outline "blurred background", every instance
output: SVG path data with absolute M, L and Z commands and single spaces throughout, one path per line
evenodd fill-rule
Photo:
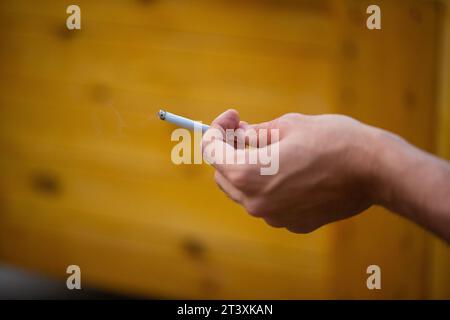
M 70 297 L 65 286 L 67 265 L 80 265 L 83 291 L 75 297 L 219 298 L 316 299 L 353 298 L 386 299 L 450 298 L 450 249 L 444 243 L 412 223 L 381 208 L 372 208 L 358 217 L 326 226 L 309 235 L 296 235 L 281 229 L 272 229 L 227 199 L 214 184 L 212 169 L 205 165 L 174 165 L 170 160 L 172 126 L 157 119 L 156 112 L 160 107 L 207 123 L 228 107 L 236 108 L 247 122 L 265 121 L 289 112 L 317 113 L 342 113 L 399 134 L 420 147 L 450 159 L 449 45 L 450 41 L 449 1 L 442 0 L 365 1 L 351 0 L 133 0 L 61 1 L 1 0 L 0 7 L 0 266 L 0 298 Z M 378 3 L 382 14 L 382 31 L 366 29 L 366 7 Z M 81 9 L 81 30 L 66 29 L 66 7 L 76 3 Z M 382 290 L 368 290 L 366 268 L 375 263 L 382 271 Z

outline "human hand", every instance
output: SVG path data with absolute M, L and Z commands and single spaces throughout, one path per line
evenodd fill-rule
M 218 185 L 230 198 L 239 203 L 253 216 L 262 218 L 272 227 L 283 227 L 295 233 L 308 233 L 328 223 L 354 215 L 368 208 L 374 203 L 373 156 L 375 144 L 380 130 L 363 124 L 349 117 L 337 115 L 328 115 L 310 116 L 298 114 L 287 114 L 274 120 L 260 124 L 250 125 L 240 121 L 238 113 L 234 110 L 228 110 L 214 120 L 211 127 L 222 130 L 241 128 L 245 130 L 279 129 L 279 141 L 268 141 L 269 144 L 279 143 L 279 172 L 274 175 L 260 175 L 259 164 L 215 164 L 215 180 Z M 203 141 L 204 149 L 209 141 Z M 257 152 L 254 148 L 246 152 Z

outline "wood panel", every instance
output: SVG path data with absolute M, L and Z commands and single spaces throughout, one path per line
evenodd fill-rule
M 439 155 L 450 160 L 450 85 L 449 77 L 450 75 L 450 2 L 445 0 L 444 5 L 441 11 L 442 17 L 441 47 L 439 59 L 440 63 L 439 72 L 439 91 L 438 104 L 439 108 L 438 112 L 439 116 L 438 127 L 438 139 L 437 150 Z M 448 244 L 438 239 L 434 239 L 431 244 L 429 258 L 432 263 L 430 269 L 430 276 L 429 296 L 435 299 L 450 299 L 450 249 Z
M 344 22 L 342 28 L 341 60 L 338 69 L 340 78 L 337 111 L 357 118 L 365 122 L 397 133 L 414 144 L 429 151 L 435 151 L 435 141 L 437 81 L 437 63 L 439 48 L 438 24 L 441 7 L 438 2 L 408 1 L 379 1 L 382 11 L 382 30 L 374 31 L 359 27 L 366 19 L 365 10 L 371 1 L 349 1 L 347 6 L 340 13 Z M 430 273 L 429 246 L 432 236 L 416 225 L 382 208 L 374 207 L 362 215 L 350 220 L 338 224 L 337 237 L 342 240 L 337 242 L 336 259 L 340 265 L 337 269 L 338 289 L 341 297 L 350 298 L 393 298 L 397 299 L 426 298 Z M 382 272 L 382 291 L 368 291 L 364 280 L 368 277 L 365 271 L 370 264 L 380 265 Z
M 8 50 L 0 50 L 1 68 L 1 123 L 2 213 L 0 217 L 1 256 L 4 260 L 63 277 L 66 264 L 80 264 L 85 281 L 92 285 L 151 296 L 213 298 L 256 298 L 323 297 L 329 282 L 329 237 L 326 229 L 303 240 L 285 231 L 270 229 L 260 221 L 251 218 L 222 195 L 212 182 L 212 169 L 205 166 L 174 166 L 170 160 L 170 126 L 157 120 L 154 113 L 162 106 L 194 118 L 210 121 L 226 107 L 233 106 L 241 110 L 244 118 L 259 122 L 289 111 L 326 112 L 332 95 L 332 63 L 330 58 L 335 52 L 327 1 L 319 6 L 306 2 L 277 5 L 251 3 L 198 1 L 162 1 L 151 4 L 140 4 L 133 1 L 81 2 L 84 29 L 73 34 L 64 30 L 65 7 L 46 0 L 36 9 L 27 1 L 1 2 L 0 16 L 2 37 Z M 323 30 L 324 39 L 309 34 L 308 27 Z

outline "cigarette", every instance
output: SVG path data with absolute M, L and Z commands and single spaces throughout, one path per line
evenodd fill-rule
M 166 111 L 161 109 L 158 113 L 158 117 L 162 120 L 169 122 L 178 126 L 184 128 L 191 130 L 197 130 L 201 128 L 203 134 L 205 132 L 209 129 L 209 126 L 200 122 L 189 119 L 172 113 Z

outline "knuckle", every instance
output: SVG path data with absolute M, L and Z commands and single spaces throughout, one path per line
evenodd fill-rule
M 301 118 L 301 114 L 297 113 L 290 112 L 292 113 L 288 113 L 282 116 L 282 119 L 290 121 L 291 120 L 297 120 Z
M 255 217 L 263 217 L 267 215 L 266 207 L 264 201 L 259 199 L 255 199 L 249 200 L 245 201 L 245 202 L 244 206 L 247 212 L 251 215 Z
M 287 113 L 276 119 L 276 127 L 282 127 L 291 126 L 297 123 L 302 117 L 302 115 L 297 113 Z
M 312 224 L 304 223 L 304 224 L 292 227 L 287 227 L 286 229 L 291 232 L 301 234 L 307 234 L 312 232 L 318 228 L 319 227 Z
M 275 218 L 264 218 L 265 222 L 270 226 L 274 228 L 281 228 L 285 226 L 286 225 L 277 219 Z
M 246 189 L 249 184 L 249 175 L 247 170 L 237 170 L 235 171 L 230 173 L 229 176 L 229 180 L 236 188 L 241 189 Z

